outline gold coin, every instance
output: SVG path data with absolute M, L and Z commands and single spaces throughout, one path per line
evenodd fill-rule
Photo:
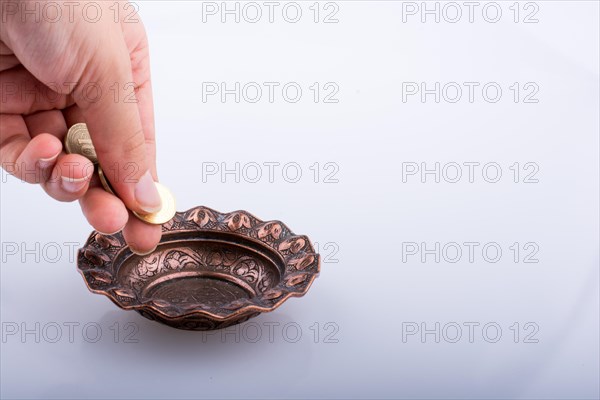
M 98 165 L 98 175 L 101 183 L 104 189 L 108 192 L 116 196 L 115 192 L 114 192 L 110 183 L 106 177 L 102 168 Z
M 147 214 L 140 214 L 133 211 L 133 214 L 141 220 L 150 224 L 158 225 L 163 224 L 167 222 L 172 219 L 175 214 L 176 210 L 175 198 L 169 190 L 163 185 L 157 182 L 155 182 L 156 187 L 161 198 L 162 206 L 161 210 L 155 213 Z
M 79 154 L 87 158 L 96 165 L 98 162 L 97 155 L 87 127 L 85 123 L 78 123 L 70 127 L 65 138 L 65 147 L 67 152 L 71 154 Z

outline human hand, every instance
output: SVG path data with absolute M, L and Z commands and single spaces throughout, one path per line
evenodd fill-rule
M 128 209 L 141 213 L 151 213 L 161 208 L 160 198 L 154 184 L 157 179 L 155 159 L 155 134 L 147 38 L 141 21 L 115 21 L 114 2 L 78 2 L 83 9 L 86 3 L 95 3 L 94 9 L 100 9 L 102 16 L 94 22 L 81 12 L 68 13 L 64 10 L 58 21 L 23 12 L 41 6 L 37 1 L 2 2 L 0 34 L 0 158 L 3 168 L 20 179 L 32 183 L 39 183 L 50 196 L 60 201 L 79 200 L 83 213 L 91 225 L 100 232 L 113 233 L 121 230 L 132 251 L 142 255 L 152 251 L 160 240 L 162 227 L 147 224 L 132 215 Z M 87 124 L 99 160 L 119 198 L 104 191 L 94 177 L 92 164 L 83 156 L 65 153 L 62 143 L 68 128 L 79 121 Z

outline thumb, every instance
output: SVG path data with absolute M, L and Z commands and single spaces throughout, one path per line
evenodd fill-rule
M 157 212 L 161 207 L 161 200 L 153 180 L 145 136 L 143 130 L 138 106 L 135 100 L 135 84 L 132 77 L 131 59 L 127 47 L 120 29 L 111 29 L 103 43 L 88 62 L 76 91 L 75 99 L 82 111 L 101 166 L 116 193 L 130 210 L 143 214 Z

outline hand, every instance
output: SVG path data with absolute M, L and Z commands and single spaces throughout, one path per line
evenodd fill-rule
M 121 230 L 132 251 L 142 255 L 152 251 L 160 240 L 162 228 L 144 223 L 131 214 L 127 208 L 143 214 L 160 210 L 160 198 L 154 184 L 157 179 L 155 160 L 155 134 L 147 38 L 141 21 L 115 21 L 115 2 L 95 2 L 88 12 L 95 19 L 95 10 L 101 9 L 101 16 L 96 22 L 82 12 L 86 2 L 79 2 L 71 16 L 66 8 L 62 10 L 62 15 L 56 22 L 53 14 L 49 17 L 41 12 L 39 1 L 2 2 L 0 33 L 0 161 L 8 172 L 25 181 L 40 184 L 50 196 L 60 201 L 79 201 L 84 215 L 96 230 L 109 234 Z M 93 176 L 93 166 L 84 156 L 65 153 L 62 143 L 68 127 L 78 122 L 86 122 L 99 159 L 120 199 L 104 191 Z M 38 14 L 30 12 L 37 7 Z

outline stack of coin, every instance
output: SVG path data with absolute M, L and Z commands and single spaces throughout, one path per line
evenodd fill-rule
M 89 159 L 96 166 L 98 175 L 103 188 L 110 193 L 117 196 L 103 170 L 99 164 L 90 134 L 85 123 L 77 123 L 69 129 L 65 138 L 65 148 L 68 154 L 79 154 Z M 141 220 L 150 224 L 160 225 L 167 222 L 172 219 L 176 211 L 175 199 L 171 193 L 166 187 L 159 183 L 155 182 L 156 187 L 161 198 L 162 204 L 162 209 L 155 213 L 143 214 L 132 211 L 133 214 Z
M 70 154 L 79 154 L 87 158 L 96 165 L 98 164 L 97 156 L 89 132 L 85 123 L 77 123 L 70 128 L 65 138 L 65 143 L 66 152 Z

